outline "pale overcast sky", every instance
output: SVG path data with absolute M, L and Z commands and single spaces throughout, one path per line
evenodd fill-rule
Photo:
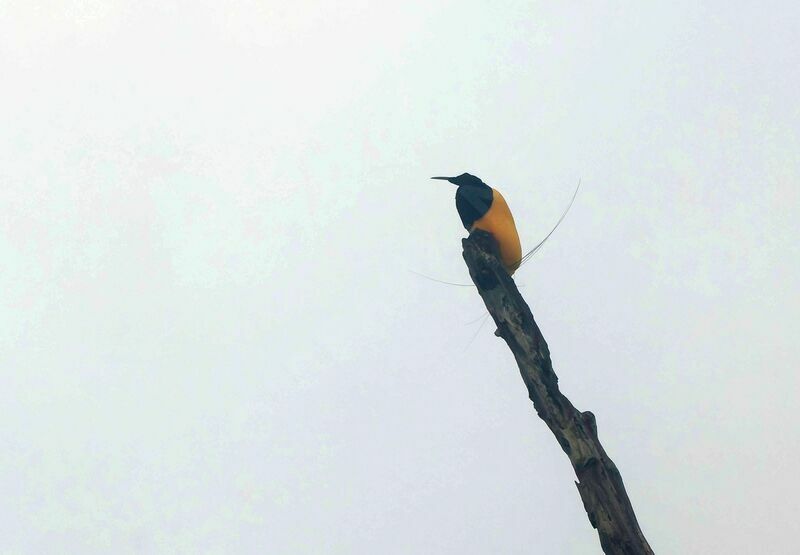
M 794 1 L 544 2 L 90 1 L 27 0 L 0 5 L 0 553 L 506 554 L 591 555 L 601 550 L 584 512 L 569 463 L 529 402 L 512 356 L 489 324 L 478 330 L 483 307 L 474 289 L 437 284 L 411 272 L 467 283 L 452 185 L 427 178 L 469 171 L 503 192 L 515 215 L 525 248 L 537 243 L 557 219 L 579 178 L 584 185 L 570 214 L 539 255 L 515 275 L 548 342 L 563 391 L 578 408 L 596 413 L 601 441 L 621 470 L 644 533 L 657 554 L 798 554 L 800 411 L 798 404 L 800 237 L 800 4 Z

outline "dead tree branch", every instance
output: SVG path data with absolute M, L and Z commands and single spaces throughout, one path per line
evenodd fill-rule
M 558 380 L 553 370 L 548 347 L 527 304 L 520 294 L 513 280 L 500 263 L 496 243 L 490 234 L 477 230 L 463 241 L 463 254 L 473 281 L 497 327 L 496 335 L 504 339 L 513 353 L 537 414 L 547 425 L 569 458 L 578 479 L 576 483 L 590 522 L 598 532 L 603 552 L 608 555 L 653 555 L 652 551 L 641 531 L 618 470 L 603 448 L 598 438 L 594 414 L 588 411 L 581 412 L 559 391 Z

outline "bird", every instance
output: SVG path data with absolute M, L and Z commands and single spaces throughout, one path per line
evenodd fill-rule
M 430 179 L 445 180 L 457 186 L 455 198 L 456 208 L 465 229 L 470 233 L 476 229 L 480 229 L 490 233 L 498 243 L 501 261 L 510 276 L 514 273 L 523 261 L 521 244 L 512 213 L 506 201 L 500 192 L 486 184 L 478 177 L 468 173 L 463 173 L 454 177 L 437 176 Z

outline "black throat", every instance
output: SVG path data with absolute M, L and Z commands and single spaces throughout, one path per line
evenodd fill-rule
M 456 207 L 465 229 L 470 230 L 475 221 L 479 219 L 485 215 L 491 207 L 493 198 L 493 191 L 489 186 L 481 182 L 480 184 L 472 184 L 459 186 L 456 192 Z

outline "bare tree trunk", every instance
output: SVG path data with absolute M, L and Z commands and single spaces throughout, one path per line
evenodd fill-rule
M 603 552 L 608 555 L 652 555 L 653 553 L 640 528 L 618 470 L 603 448 L 598 438 L 595 417 L 591 412 L 579 412 L 559 390 L 557 377 L 553 370 L 548 347 L 527 304 L 520 294 L 514 282 L 499 261 L 497 245 L 491 234 L 478 230 L 463 240 L 463 254 L 473 281 L 497 327 L 496 335 L 504 339 L 514 355 L 537 414 L 548 426 L 569 458 L 578 479 L 577 486 L 590 522 L 598 532 Z

